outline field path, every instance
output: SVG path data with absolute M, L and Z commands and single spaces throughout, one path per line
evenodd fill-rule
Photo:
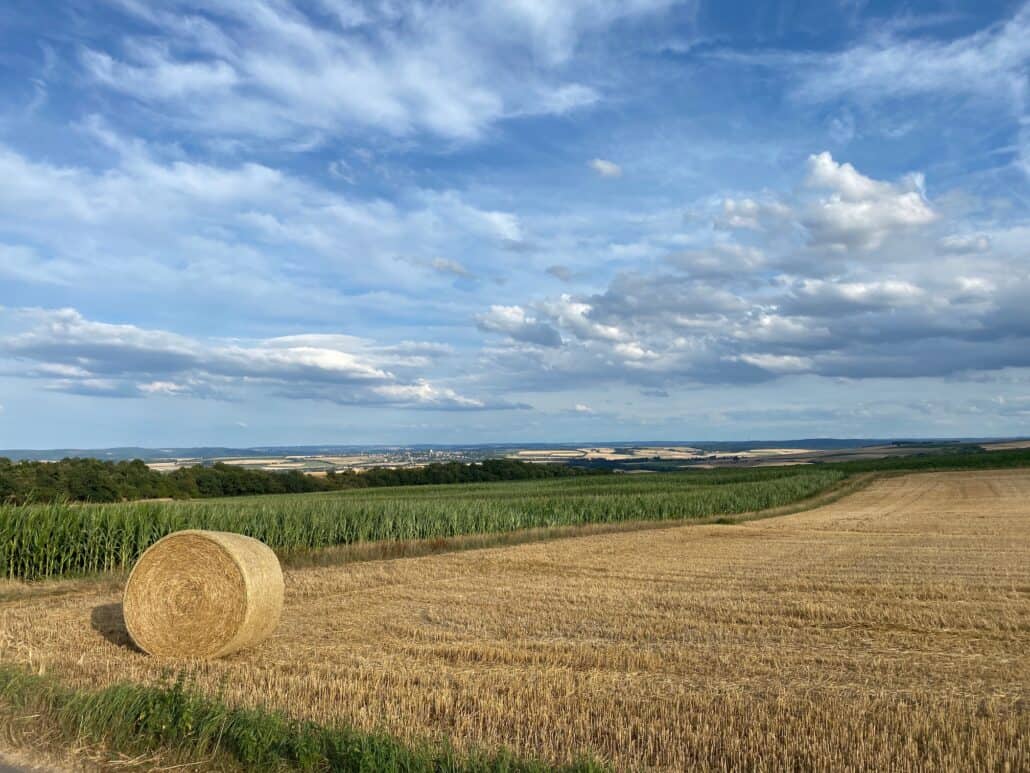
M 287 572 L 287 609 L 277 634 L 261 647 L 221 661 L 189 665 L 196 683 L 239 703 L 271 705 L 295 716 L 386 730 L 409 738 L 448 737 L 460 746 L 502 746 L 555 761 L 589 751 L 625 768 L 754 767 L 779 768 L 936 769 L 1030 769 L 1030 470 L 918 474 L 883 479 L 835 503 L 799 514 L 732 525 L 698 525 L 559 540 L 514 547 Z M 123 630 L 117 591 L 85 585 L 51 598 L 27 596 L 0 604 L 0 660 L 26 663 L 82 686 L 125 680 L 156 681 L 169 665 L 133 651 Z

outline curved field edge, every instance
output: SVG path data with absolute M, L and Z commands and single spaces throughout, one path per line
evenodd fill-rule
M 164 768 L 202 765 L 204 770 L 230 771 L 249 770 L 459 772 L 531 773 L 556 770 L 571 773 L 594 773 L 608 769 L 589 757 L 559 768 L 535 760 L 519 758 L 503 750 L 494 752 L 459 752 L 444 744 L 408 745 L 384 733 L 372 733 L 349 728 L 332 728 L 291 719 L 279 713 L 250 708 L 231 708 L 218 699 L 206 697 L 192 691 L 180 678 L 163 686 L 120 684 L 98 690 L 70 690 L 51 678 L 0 665 L 0 723 L 4 737 L 21 750 L 45 752 L 59 747 L 70 748 L 102 767 Z
M 241 533 L 259 539 L 283 555 L 318 548 L 359 543 L 416 541 L 596 524 L 679 520 L 738 514 L 785 506 L 808 498 L 842 481 L 846 474 L 832 469 L 783 468 L 774 470 L 742 470 L 700 475 L 690 473 L 640 476 L 605 476 L 510 484 L 480 484 L 377 490 L 368 494 L 295 495 L 186 503 L 134 503 L 107 505 L 53 505 L 0 507 L 0 572 L 10 579 L 35 580 L 118 571 L 128 568 L 149 545 L 168 533 L 192 527 Z

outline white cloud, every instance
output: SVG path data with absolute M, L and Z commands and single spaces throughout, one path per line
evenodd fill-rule
M 847 100 L 869 107 L 910 98 L 944 99 L 954 98 L 982 100 L 982 105 L 972 108 L 1011 123 L 1018 136 L 1012 165 L 1030 175 L 1030 143 L 1025 129 L 1030 101 L 1030 5 L 1024 3 L 1007 20 L 951 40 L 929 35 L 899 35 L 919 30 L 905 30 L 903 25 L 877 25 L 875 33 L 843 51 L 828 53 L 799 53 L 770 51 L 744 54 L 721 52 L 722 58 L 785 70 L 797 80 L 793 95 L 802 102 L 831 103 Z M 909 127 L 905 124 L 881 129 L 887 136 L 903 134 Z
M 372 392 L 383 397 L 385 402 L 432 407 L 475 409 L 480 409 L 488 407 L 487 403 L 479 399 L 469 398 L 456 393 L 453 389 L 438 387 L 424 381 L 420 381 L 414 384 L 389 384 L 373 387 Z
M 76 393 L 107 394 L 113 396 L 210 396 L 231 398 L 242 389 L 257 387 L 285 397 L 329 400 L 349 404 L 385 404 L 418 408 L 477 409 L 507 406 L 461 395 L 452 388 L 440 386 L 422 377 L 407 378 L 401 374 L 416 365 L 427 365 L 426 346 L 414 343 L 403 346 L 382 346 L 357 337 L 324 335 L 292 336 L 248 342 L 201 340 L 164 331 L 92 321 L 72 309 L 51 310 L 29 309 L 5 312 L 5 326 L 15 331 L 5 337 L 0 354 L 34 367 L 12 371 L 26 378 L 43 379 L 45 388 Z M 422 357 L 410 358 L 408 351 L 423 351 Z M 430 344 L 428 354 L 437 350 Z
M 510 341 L 487 350 L 493 377 L 505 384 L 540 390 L 573 388 L 582 382 L 631 384 L 650 390 L 692 383 L 744 383 L 800 374 L 855 378 L 931 376 L 1022 367 L 1030 363 L 1030 313 L 1025 302 L 1030 280 L 1025 268 L 1024 229 L 939 217 L 917 173 L 895 181 L 878 180 L 824 153 L 811 156 L 803 175 L 805 185 L 788 192 L 719 199 L 713 222 L 742 230 L 733 240 L 719 227 L 706 234 L 710 244 L 667 253 L 664 259 L 618 274 L 597 294 L 564 294 L 509 308 L 512 319 L 479 327 L 491 332 L 520 328 L 528 318 L 559 333 L 560 346 L 527 348 Z
M 557 3 L 546 0 L 496 0 L 485 5 L 489 16 L 499 30 L 509 30 L 508 34 L 528 39 L 537 54 L 556 64 L 566 61 L 571 57 L 580 37 L 601 30 L 623 18 L 659 12 L 677 4 L 677 0 L 567 0 Z
M 764 370 L 779 374 L 807 372 L 812 369 L 813 364 L 810 358 L 793 355 L 780 355 L 759 353 L 757 354 L 744 354 L 739 356 L 739 360 L 755 366 Z
M 991 247 L 991 239 L 985 234 L 960 234 L 942 238 L 938 243 L 938 250 L 943 253 L 959 255 L 973 253 L 984 253 L 989 251 Z
M 732 334 L 735 339 L 775 346 L 807 346 L 831 343 L 833 339 L 830 330 L 822 323 L 816 323 L 804 316 L 790 317 L 758 309 L 753 313 L 743 318 L 736 326 Z
M 108 139 L 122 150 L 113 164 L 103 170 L 33 160 L 0 146 L 0 221 L 8 244 L 0 243 L 0 275 L 21 281 L 72 287 L 106 277 L 98 291 L 157 303 L 216 302 L 254 311 L 308 314 L 316 308 L 330 314 L 346 301 L 335 288 L 382 289 L 394 294 L 421 296 L 420 276 L 409 269 L 412 262 L 453 273 L 458 265 L 470 275 L 482 273 L 476 267 L 443 255 L 473 253 L 482 264 L 496 264 L 514 248 L 522 249 L 529 237 L 516 213 L 473 205 L 456 191 L 412 191 L 397 202 L 344 195 L 258 163 L 215 165 L 163 159 L 152 148 L 111 135 Z
M 837 163 L 827 151 L 809 157 L 809 172 L 806 184 L 812 188 L 830 191 L 830 195 L 818 201 L 807 210 L 802 221 L 810 233 L 813 243 L 817 246 L 841 249 L 878 247 L 890 234 L 906 229 L 930 224 L 936 217 L 923 192 L 923 181 L 921 175 L 909 175 L 897 185 L 874 180 L 859 173 L 848 163 Z
M 91 76 L 103 84 L 148 100 L 189 98 L 194 95 L 228 94 L 240 81 L 235 69 L 223 61 L 203 62 L 175 62 L 164 59 L 165 52 L 157 48 L 144 50 L 137 47 L 137 56 L 141 59 L 139 67 L 116 61 L 106 53 L 86 50 L 83 55 L 83 63 Z
M 481 212 L 481 216 L 486 222 L 492 231 L 504 242 L 511 244 L 518 244 L 524 240 L 522 229 L 517 216 L 511 213 L 494 211 Z
M 719 226 L 729 228 L 740 228 L 757 230 L 770 221 L 775 222 L 784 220 L 792 216 L 792 211 L 788 206 L 776 201 L 759 201 L 746 197 L 741 199 L 728 198 L 723 200 L 723 216 L 716 221 Z
M 627 361 L 627 364 L 634 363 L 639 365 L 640 361 L 649 360 L 657 360 L 661 358 L 661 355 L 648 349 L 643 345 L 636 341 L 615 343 L 612 348 L 613 353 Z
M 816 100 L 837 99 L 844 95 L 853 95 L 870 101 L 923 93 L 968 93 L 993 95 L 1005 101 L 1022 99 L 1027 83 L 1026 67 L 1030 59 L 1030 6 L 1025 6 L 1008 21 L 951 41 L 928 38 L 900 39 L 889 32 L 840 53 L 826 55 L 817 62 L 810 62 L 799 92 L 803 98 Z
M 356 184 L 357 180 L 355 173 L 348 162 L 342 159 L 337 159 L 329 163 L 328 170 L 331 176 L 342 180 L 352 185 Z
M 597 321 L 591 317 L 592 308 L 591 304 L 573 299 L 570 294 L 562 294 L 558 299 L 540 304 L 541 310 L 555 321 L 562 328 L 568 330 L 580 339 L 593 340 L 602 340 L 618 342 L 627 340 L 627 334 L 616 326 L 603 324 Z
M 825 151 L 808 157 L 808 176 L 806 183 L 811 187 L 835 191 L 842 200 L 850 202 L 859 202 L 892 194 L 891 186 L 871 179 L 859 173 L 850 163 L 836 163 L 830 153 Z
M 718 228 L 788 234 L 793 229 L 802 229 L 808 234 L 811 245 L 817 248 L 843 251 L 875 248 L 891 237 L 933 223 L 937 216 L 926 197 L 924 178 L 921 174 L 910 174 L 893 183 L 866 176 L 849 163 L 839 163 L 826 150 L 809 157 L 805 188 L 817 193 L 817 197 L 799 196 L 790 203 L 774 198 L 727 198 L 722 201 L 722 210 L 714 219 Z
M 595 158 L 589 162 L 589 166 L 598 174 L 603 177 L 612 178 L 617 178 L 622 176 L 622 168 L 617 164 L 611 161 L 599 158 Z
M 845 309 L 896 309 L 907 306 L 925 306 L 930 300 L 926 291 L 910 282 L 902 280 L 851 281 L 812 279 L 801 279 L 792 289 L 792 300 L 782 304 L 794 312 L 811 316 L 838 315 Z
M 762 269 L 767 261 L 765 253 L 757 247 L 740 245 L 736 243 L 717 243 L 706 249 L 690 250 L 672 254 L 666 258 L 667 262 L 686 270 L 692 277 L 725 278 L 747 274 Z
M 454 260 L 443 258 L 434 258 L 431 265 L 434 270 L 442 274 L 447 274 L 463 278 L 472 278 L 474 275 L 464 266 L 459 262 Z
M 494 123 L 512 115 L 561 114 L 597 101 L 596 90 L 567 76 L 567 65 L 584 36 L 602 33 L 621 20 L 656 14 L 676 0 L 636 0 L 627 3 L 572 0 L 558 4 L 521 0 L 482 0 L 458 6 L 409 0 L 359 7 L 333 2 L 330 10 L 337 23 L 328 23 L 289 0 L 255 0 L 211 6 L 195 0 L 174 0 L 159 9 L 140 3 L 122 5 L 165 41 L 159 47 L 148 34 L 123 39 L 120 52 L 87 49 L 82 62 L 95 82 L 155 106 L 171 107 L 178 123 L 192 130 L 276 139 L 312 131 L 340 134 L 367 128 L 402 136 L 422 132 L 463 140 L 478 138 Z
M 187 386 L 170 381 L 151 381 L 153 382 L 137 384 L 139 390 L 149 395 L 176 395 L 185 394 L 189 391 Z
M 562 342 L 560 334 L 553 326 L 540 322 L 530 315 L 520 306 L 492 305 L 488 311 L 477 316 L 476 321 L 478 327 L 483 331 L 507 335 L 514 340 L 546 347 L 560 346 Z
M 421 191 L 416 197 L 423 206 L 422 210 L 413 214 L 412 219 L 424 232 L 433 234 L 441 239 L 452 237 L 452 229 L 459 228 L 467 234 L 487 240 L 504 247 L 516 247 L 522 244 L 526 238 L 518 216 L 511 212 L 478 208 L 467 203 L 457 191 Z

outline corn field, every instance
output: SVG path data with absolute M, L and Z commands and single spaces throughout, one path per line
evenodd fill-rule
M 321 547 L 386 540 L 412 540 L 513 531 L 530 528 L 644 520 L 690 519 L 777 507 L 814 495 L 846 477 L 840 470 L 804 468 L 761 469 L 611 476 L 497 483 L 385 488 L 328 493 L 275 495 L 181 502 L 152 502 L 0 506 L 0 570 L 10 579 L 32 580 L 127 569 L 148 546 L 165 535 L 188 527 L 238 532 L 260 539 L 281 554 Z

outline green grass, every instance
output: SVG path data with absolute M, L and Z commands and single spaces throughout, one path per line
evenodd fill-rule
M 49 746 L 103 749 L 109 756 L 162 755 L 178 761 L 204 762 L 204 769 L 403 772 L 487 771 L 524 772 L 555 770 L 591 772 L 605 769 L 598 763 L 587 759 L 558 769 L 536 761 L 520 759 L 504 751 L 491 753 L 459 753 L 445 745 L 407 745 L 390 736 L 347 728 L 332 728 L 291 719 L 281 714 L 258 709 L 230 708 L 218 699 L 207 698 L 189 690 L 181 679 L 164 686 L 116 685 L 100 690 L 77 690 L 64 687 L 52 679 L 31 674 L 9 666 L 0 666 L 0 722 L 17 731 L 28 721 L 37 735 L 46 737 Z
M 786 505 L 821 492 L 846 477 L 840 470 L 793 467 L 639 475 L 617 475 L 518 482 L 384 488 L 330 493 L 274 495 L 181 502 L 144 502 L 88 505 L 80 504 L 0 506 L 0 571 L 9 578 L 33 580 L 127 569 L 156 539 L 180 529 L 199 528 L 238 532 L 258 538 L 282 554 L 322 547 L 377 541 L 429 539 L 515 531 L 524 529 L 647 520 L 686 519 L 745 512 Z

